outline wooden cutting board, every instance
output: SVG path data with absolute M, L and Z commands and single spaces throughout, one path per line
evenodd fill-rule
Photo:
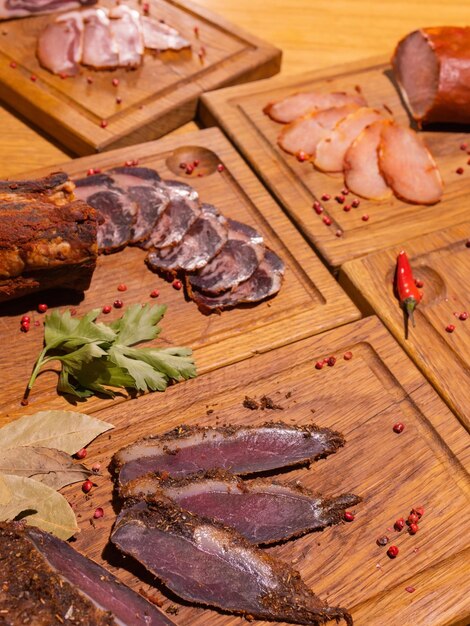
M 148 269 L 144 262 L 146 252 L 136 248 L 128 248 L 116 254 L 100 257 L 91 286 L 82 301 L 67 294 L 44 295 L 38 294 L 26 300 L 2 304 L 0 321 L 3 337 L 3 349 L 0 355 L 0 408 L 24 412 L 19 403 L 36 357 L 41 349 L 43 332 L 33 324 L 43 319 L 35 310 L 39 302 L 76 308 L 78 316 L 91 309 L 111 304 L 118 297 L 126 304 L 152 302 L 168 304 L 168 311 L 162 323 L 161 345 L 184 345 L 194 349 L 196 362 L 200 373 L 249 357 L 282 344 L 297 340 L 358 318 L 359 312 L 220 131 L 213 129 L 182 135 L 65 163 L 62 168 L 75 177 L 84 175 L 90 167 L 103 169 L 122 164 L 128 159 L 138 159 L 140 165 L 155 168 L 163 178 L 187 182 L 198 190 L 201 200 L 215 204 L 224 215 L 243 221 L 257 228 L 264 236 L 269 246 L 283 258 L 287 267 L 282 288 L 276 297 L 256 305 L 239 307 L 219 314 L 203 315 L 192 301 L 185 301 L 184 295 Z M 55 394 L 56 375 L 49 373 L 40 377 L 31 398 L 30 412 L 42 407 L 67 406 L 67 402 Z M 191 162 L 198 158 L 201 163 L 192 176 L 188 176 L 178 167 L 181 161 Z M 31 331 L 27 335 L 20 332 L 20 315 L 32 311 Z M 44 170 L 26 174 L 24 178 L 34 178 L 51 172 Z M 108 321 L 122 314 L 122 309 L 102 317 Z M 148 295 L 156 287 L 160 292 L 159 298 L 153 301 Z M 129 288 L 123 293 L 116 290 L 121 282 Z M 222 173 L 216 169 L 220 162 L 226 167 Z M 101 407 L 104 401 L 93 400 Z M 206 173 L 199 178 L 196 172 Z
M 470 326 L 467 320 L 460 320 L 458 316 L 463 312 L 470 312 L 469 280 L 470 272 L 470 247 L 465 246 L 470 239 L 470 221 L 451 228 L 410 240 L 403 244 L 363 258 L 346 263 L 341 270 L 341 281 L 352 296 L 356 295 L 363 308 L 375 311 L 468 429 L 470 429 Z M 396 257 L 401 248 L 407 250 L 415 277 L 424 281 L 423 298 L 415 312 L 416 328 L 410 327 L 408 339 L 405 339 L 403 313 L 394 294 L 392 281 L 396 264 Z M 448 325 L 455 325 L 455 331 L 450 333 L 445 330 Z
M 387 106 L 400 123 L 409 124 L 408 114 L 393 83 L 388 59 L 381 57 L 317 71 L 299 76 L 281 77 L 231 89 L 225 89 L 202 96 L 200 108 L 200 117 L 205 125 L 219 125 L 239 148 L 248 161 L 299 227 L 320 252 L 330 266 L 336 268 L 346 261 L 372 252 L 420 234 L 437 230 L 463 220 L 467 211 L 465 199 L 468 191 L 470 170 L 467 166 L 468 155 L 458 147 L 468 138 L 464 133 L 437 131 L 421 133 L 438 163 L 445 185 L 443 200 L 435 206 L 414 206 L 395 199 L 384 201 L 361 200 L 359 207 L 345 213 L 344 204 L 350 203 L 354 196 L 348 194 L 343 205 L 334 200 L 344 187 L 342 175 L 332 176 L 315 170 L 311 164 L 299 162 L 295 157 L 284 152 L 277 145 L 277 137 L 283 126 L 270 120 L 261 110 L 266 104 L 301 91 L 316 90 L 326 92 L 360 90 L 370 105 L 374 107 Z M 317 216 L 311 205 L 325 193 L 330 194 L 333 199 L 323 203 L 324 213 Z M 461 166 L 466 169 L 463 176 L 457 174 L 456 169 Z M 328 227 L 323 221 L 325 215 L 332 220 Z M 367 214 L 368 222 L 362 219 Z
M 464 429 L 376 317 L 371 317 L 208 373 L 196 379 L 171 388 L 163 396 L 149 395 L 128 403 L 95 412 L 95 416 L 115 424 L 116 428 L 90 445 L 86 463 L 100 462 L 106 469 L 112 455 L 122 446 L 150 433 L 162 433 L 180 424 L 257 424 L 276 419 L 298 424 L 315 423 L 340 430 L 346 436 L 346 446 L 331 457 L 314 463 L 311 467 L 283 473 L 278 479 L 288 484 L 300 483 L 324 494 L 359 493 L 364 501 L 355 508 L 356 521 L 327 529 L 270 549 L 270 553 L 294 564 L 309 586 L 330 604 L 351 608 L 356 626 L 392 626 L 468 624 L 470 617 L 469 585 L 470 519 L 468 514 L 470 449 Z M 76 548 L 102 563 L 137 590 L 150 594 L 167 609 L 178 602 L 151 586 L 151 578 L 128 559 L 122 559 L 107 542 L 117 509 L 113 510 L 111 478 L 105 469 L 87 498 L 77 484 L 64 490 L 79 517 L 80 533 L 75 544 Z M 175 621 L 182 626 L 244 626 L 244 619 L 207 610 L 180 605 Z M 390 530 L 397 518 L 408 515 L 413 506 L 424 506 L 425 512 L 416 536 Z M 245 395 L 258 399 L 266 393 L 285 409 L 276 411 L 253 411 L 241 406 Z M 386 557 L 386 548 L 376 545 L 376 539 L 384 534 L 401 550 L 395 561 Z M 330 354 L 338 357 L 335 366 L 316 370 L 313 363 Z M 104 507 L 105 517 L 91 525 L 92 514 L 97 506 Z M 397 436 L 391 428 L 398 421 L 405 423 L 405 430 Z M 350 350 L 354 357 L 347 362 L 342 355 Z M 262 626 L 269 626 L 268 622 L 254 622 Z
M 170 51 L 157 54 L 146 53 L 141 67 L 132 72 L 122 68 L 114 71 L 94 71 L 83 67 L 79 76 L 63 80 L 40 66 L 35 54 L 38 35 L 55 16 L 38 16 L 2 22 L 0 38 L 0 95 L 15 110 L 77 154 L 85 154 L 133 144 L 158 137 L 194 118 L 198 96 L 204 91 L 227 85 L 270 76 L 280 71 L 281 51 L 232 24 L 223 18 L 188 0 L 148 0 L 150 17 L 163 20 L 180 31 L 183 36 L 191 42 L 192 50 Z M 111 6 L 116 3 L 112 0 L 101 0 L 100 5 Z M 139 6 L 137 0 L 128 0 L 128 6 Z M 119 86 L 113 86 L 112 79 L 118 79 Z M 103 120 L 107 122 L 106 128 L 100 127 Z M 115 99 L 119 97 L 123 100 L 119 105 Z M 91 85 L 87 81 L 88 76 L 94 81 Z

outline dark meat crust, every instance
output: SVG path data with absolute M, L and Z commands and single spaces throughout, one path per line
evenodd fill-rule
M 96 263 L 97 253 L 97 213 L 83 201 L 70 202 L 66 199 L 72 195 L 73 185 L 64 174 L 55 174 L 37 181 L 0 182 L 0 302 L 44 289 L 63 287 L 81 291 L 88 289 Z
M 470 123 L 470 27 L 456 27 L 447 26 L 441 27 L 426 28 L 411 33 L 399 42 L 392 59 L 392 64 L 396 78 L 400 84 L 400 72 L 406 71 L 406 67 L 399 67 L 400 50 L 406 40 L 417 32 L 425 39 L 437 58 L 439 75 L 437 91 L 433 102 L 422 115 L 416 115 L 412 112 L 414 119 L 421 123 L 444 122 L 466 124 Z
M 1 568 L 0 579 L 3 589 L 0 598 L 1 623 L 7 626 L 22 626 L 27 623 L 35 626 L 48 626 L 63 624 L 70 626 L 115 626 L 115 622 L 111 614 L 98 609 L 71 585 L 63 580 L 48 564 L 27 536 L 21 525 L 1 523 L 0 528 L 0 542 Z M 65 617 L 73 606 L 71 617 Z
M 250 555 L 250 560 L 263 564 L 264 570 L 270 572 L 270 577 L 276 580 L 275 591 L 270 591 L 257 598 L 260 608 L 258 614 L 241 606 L 227 606 L 221 597 L 217 604 L 213 601 L 209 604 L 234 613 L 251 615 L 253 617 L 282 620 L 302 624 L 322 624 L 331 619 L 344 619 L 350 626 L 353 620 L 347 610 L 339 607 L 329 607 L 310 591 L 301 578 L 299 573 L 283 562 L 273 558 L 263 551 L 255 547 L 232 529 L 210 519 L 192 514 L 169 502 L 155 501 L 144 508 L 138 507 L 132 508 L 123 514 L 113 530 L 111 540 L 125 553 L 127 547 L 120 544 L 119 530 L 128 525 L 142 526 L 148 529 L 155 529 L 168 534 L 187 539 L 191 544 L 197 546 L 198 542 L 195 532 L 202 526 L 210 526 L 223 540 L 223 551 L 227 554 L 240 548 Z M 150 571 L 160 577 L 159 571 L 149 567 Z M 171 590 L 171 581 L 162 580 Z M 138 555 L 130 553 L 138 560 Z M 205 600 L 200 599 L 201 604 Z M 194 601 L 193 597 L 188 600 Z

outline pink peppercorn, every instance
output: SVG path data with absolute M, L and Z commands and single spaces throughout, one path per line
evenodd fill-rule
M 225 169 L 224 165 L 221 163 L 220 162 L 217 166 L 217 171 L 219 172 L 223 172 Z
M 104 515 L 104 511 L 102 507 L 98 507 L 95 511 L 93 515 L 93 518 L 96 519 L 102 518 Z
M 323 367 L 323 363 L 322 361 L 318 361 L 315 363 L 315 367 L 317 370 L 321 370 Z
M 368 214 L 364 214 L 361 219 L 365 222 L 369 220 L 369 216 Z
M 445 330 L 449 333 L 453 333 L 455 329 L 455 325 L 451 324 L 450 324 L 446 326 Z
M 159 290 L 156 289 L 154 290 L 150 293 L 150 297 L 153 298 L 157 298 L 159 295 Z
M 45 313 L 48 309 L 48 305 L 46 304 L 39 304 L 37 308 L 38 312 L 41 313 Z
M 102 308 L 102 313 L 105 314 L 109 314 L 111 312 L 112 308 L 111 306 L 107 305 Z
M 323 219 L 324 224 L 328 226 L 330 226 L 332 224 L 332 220 L 327 216 L 324 216 Z
M 113 303 L 114 308 L 119 309 L 123 307 L 123 301 L 119 299 L 116 299 Z

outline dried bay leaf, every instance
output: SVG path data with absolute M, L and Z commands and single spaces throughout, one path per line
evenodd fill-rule
M 56 490 L 73 483 L 84 480 L 93 473 L 82 464 L 73 461 L 67 453 L 55 449 L 38 447 L 18 447 L 4 450 L 0 449 L 0 472 L 4 474 L 29 477 L 41 482 Z
M 11 499 L 12 495 L 11 490 L 2 475 L 0 473 L 0 506 L 7 504 Z
M 8 424 L 0 429 L 0 450 L 25 446 L 46 447 L 57 449 L 72 455 L 85 446 L 98 436 L 114 427 L 110 424 L 79 412 L 56 410 L 49 410 L 22 417 L 15 421 Z
M 0 506 L 0 520 L 5 521 L 14 519 L 21 514 L 21 519 L 30 525 L 34 525 L 63 539 L 67 539 L 79 531 L 74 512 L 65 498 L 58 492 L 44 484 L 30 478 L 11 475 L 1 475 L 12 494 L 11 500 L 6 504 Z

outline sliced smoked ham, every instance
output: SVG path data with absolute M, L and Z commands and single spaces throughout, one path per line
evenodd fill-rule
M 95 4 L 98 0 L 0 0 L 0 20 L 55 12 L 78 8 L 89 5 Z
M 387 122 L 380 119 L 364 129 L 353 142 L 346 152 L 343 163 L 345 184 L 347 188 L 355 194 L 368 199 L 380 200 L 390 197 L 392 192 L 379 169 L 378 158 L 378 152 L 382 129 Z
M 365 127 L 382 118 L 383 117 L 380 111 L 366 107 L 361 107 L 341 120 L 328 135 L 319 142 L 317 146 L 314 161 L 315 167 L 323 171 L 330 172 L 341 172 L 343 169 L 343 162 L 346 151 L 352 143 Z
M 121 67 L 137 67 L 142 61 L 142 56 L 144 52 L 144 46 L 143 31 L 139 12 L 124 5 L 118 5 L 109 10 L 111 33 L 118 50 L 118 65 Z
M 286 125 L 281 131 L 278 138 L 278 144 L 285 151 L 297 156 L 301 154 L 310 157 L 315 155 L 316 147 L 321 140 L 326 137 L 339 121 L 355 110 L 360 106 L 356 104 L 349 104 L 339 107 L 335 107 L 311 113 L 305 116 L 301 117 Z
M 434 204 L 441 199 L 443 191 L 443 183 L 436 163 L 420 136 L 410 128 L 401 126 L 391 121 L 387 121 L 382 130 L 379 148 L 379 164 L 380 170 L 387 183 L 398 197 L 408 202 L 418 204 Z
M 262 111 L 276 122 L 284 123 L 288 123 L 293 121 L 297 118 L 312 112 L 323 110 L 335 107 L 340 107 L 349 104 L 356 104 L 360 106 L 366 106 L 367 104 L 363 97 L 358 94 L 353 95 L 342 92 L 327 93 L 311 92 L 293 94 L 277 102 L 269 103 Z
M 82 47 L 83 49 L 81 63 L 96 69 L 110 69 L 119 66 L 119 52 L 116 40 L 113 35 L 107 10 L 101 8 L 96 10 L 92 9 L 86 11 L 81 14 L 84 20 L 83 42 Z
M 393 71 L 402 95 L 415 120 L 421 123 L 436 122 L 444 122 L 470 124 L 470 27 L 446 27 L 427 28 L 412 32 L 399 42 L 392 59 Z
M 145 48 L 162 51 L 167 50 L 173 50 L 177 51 L 191 46 L 190 42 L 181 36 L 177 30 L 165 23 L 143 16 L 141 19 L 142 23 Z
M 75 12 L 59 17 L 56 21 L 49 23 L 41 34 L 38 40 L 37 53 L 38 60 L 43 67 L 54 73 L 69 76 L 73 76 L 77 74 L 79 70 L 79 64 L 82 56 L 83 21 L 79 12 Z

